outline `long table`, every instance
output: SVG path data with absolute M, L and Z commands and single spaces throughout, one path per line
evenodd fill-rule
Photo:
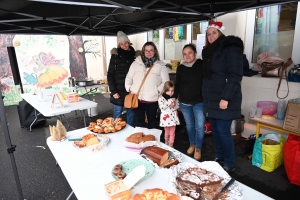
M 51 108 L 54 93 L 59 94 L 59 91 L 51 90 L 44 90 L 43 93 L 43 97 L 44 97 L 43 101 L 39 101 L 38 95 L 30 93 L 21 94 L 21 97 L 31 105 L 35 110 L 35 119 L 30 126 L 30 132 L 32 126 L 37 119 L 39 114 L 41 114 L 45 116 L 45 117 L 60 116 L 71 112 L 77 110 L 79 110 L 84 120 L 84 127 L 86 127 L 85 109 L 91 109 L 89 108 L 97 107 L 98 103 L 88 100 L 84 98 L 80 98 L 79 102 L 72 103 L 68 103 L 66 100 L 62 101 L 64 106 L 62 106 L 56 98 L 56 102 L 53 106 L 53 108 Z
M 268 120 L 256 117 L 252 118 L 249 117 L 249 120 L 257 123 L 256 130 L 256 138 L 258 138 L 260 133 L 260 128 L 263 127 L 274 130 L 282 132 L 289 134 L 299 135 L 299 133 L 297 133 L 287 130 L 283 129 L 284 121 L 285 120 L 277 120 L 279 119 L 273 120 Z
M 53 142 L 50 137 L 47 140 L 47 144 L 60 167 L 74 193 L 79 200 L 94 200 L 99 199 L 103 200 L 108 199 L 104 189 L 104 184 L 108 183 L 114 180 L 111 174 L 111 171 L 116 164 L 128 159 L 142 159 L 138 152 L 131 151 L 122 145 L 122 143 L 129 135 L 133 133 L 134 128 L 128 125 L 122 130 L 116 133 L 106 134 L 111 139 L 106 148 L 99 151 L 93 152 L 87 149 L 80 149 L 73 146 L 73 143 L 66 140 L 62 142 Z M 140 193 L 145 189 L 154 188 L 161 188 L 168 191 L 172 191 L 171 186 L 168 182 L 168 175 L 162 170 L 155 168 L 155 171 L 150 178 L 135 186 L 131 194 Z M 245 200 L 269 200 L 270 198 L 263 194 L 237 181 L 241 188 Z M 90 132 L 85 128 L 67 132 L 67 138 L 75 138 L 86 134 Z M 183 162 L 197 163 L 199 162 L 185 155 L 183 155 Z M 161 147 L 165 147 L 165 144 L 161 143 Z M 66 190 L 66 197 L 68 194 Z

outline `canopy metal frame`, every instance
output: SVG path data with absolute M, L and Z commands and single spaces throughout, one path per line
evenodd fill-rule
M 140 33 L 152 30 L 201 21 L 208 21 L 231 12 L 270 5 L 292 2 L 293 1 L 271 0 L 244 0 L 236 1 L 214 0 L 205 0 L 195 4 L 193 0 L 154 0 L 150 1 L 146 0 L 79 0 L 72 1 L 64 0 L 38 0 L 20 1 L 23 5 L 14 7 L 11 0 L 5 0 L 0 2 L 0 33 L 5 33 L 46 34 L 75 35 L 115 35 L 119 29 L 128 34 Z M 59 11 L 47 11 L 55 8 Z M 40 9 L 45 9 L 45 12 L 41 12 Z

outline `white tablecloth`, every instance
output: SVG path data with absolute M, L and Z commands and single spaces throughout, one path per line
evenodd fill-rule
M 50 137 L 47 139 L 47 143 L 72 189 L 79 200 L 93 200 L 99 199 L 103 200 L 108 199 L 104 189 L 104 184 L 105 184 L 114 180 L 111 173 L 114 165 L 128 159 L 140 159 L 141 157 L 138 152 L 131 151 L 126 148 L 122 144 L 126 137 L 133 133 L 134 128 L 128 125 L 122 130 L 116 133 L 106 134 L 111 139 L 106 148 L 99 151 L 93 152 L 87 149 L 80 149 L 74 146 L 73 143 L 66 140 L 62 142 L 53 142 Z M 161 188 L 168 191 L 172 191 L 171 185 L 168 182 L 168 175 L 159 169 L 155 168 L 155 171 L 151 177 L 135 186 L 131 194 L 140 193 L 145 189 L 154 188 Z M 266 200 L 270 198 L 257 191 L 238 182 L 242 189 L 245 199 Z M 77 138 L 90 132 L 85 128 L 68 132 L 67 138 Z M 183 154 L 183 162 L 197 163 L 197 161 Z M 162 144 L 160 145 L 164 146 L 166 145 Z

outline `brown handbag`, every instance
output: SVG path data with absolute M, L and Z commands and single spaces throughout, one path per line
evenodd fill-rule
M 262 69 L 261 74 L 262 77 L 279 77 L 280 73 L 280 72 L 282 69 L 284 63 L 275 64 L 266 62 L 265 62 L 261 64 Z
M 129 94 L 125 96 L 124 103 L 124 107 L 127 108 L 137 108 L 138 106 L 138 97 L 143 84 L 144 84 L 145 80 L 153 66 L 151 66 L 147 72 L 138 90 L 137 94 Z
M 288 96 L 289 92 L 288 78 L 287 75 L 287 69 L 292 63 L 293 65 L 293 62 L 291 58 L 288 58 L 286 63 L 283 66 L 281 71 L 278 85 L 276 94 L 279 99 L 284 99 Z M 281 80 L 282 82 L 283 75 L 285 75 L 286 82 L 288 91 L 287 92 L 286 96 L 282 97 L 279 97 L 278 93 L 281 85 Z

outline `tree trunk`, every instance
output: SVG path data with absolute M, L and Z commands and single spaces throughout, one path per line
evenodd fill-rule
M 6 80 L 11 79 L 12 79 L 12 72 L 9 58 L 7 50 L 8 45 L 9 46 L 13 46 L 13 42 L 12 44 L 13 39 L 15 36 L 15 34 L 1 34 L 0 37 L 0 77 L 1 91 L 10 91 L 12 86 L 12 84 L 6 83 Z
M 0 79 L 13 76 L 12 75 L 12 73 L 9 59 L 7 51 L 7 47 L 9 46 L 13 46 L 13 45 L 12 41 L 15 35 L 16 34 L 3 34 L 1 35 L 0 36 Z
M 70 36 L 68 37 L 69 41 L 70 64 L 70 68 L 71 76 L 76 78 L 76 80 L 82 80 L 87 78 L 87 73 L 86 62 L 85 53 L 84 51 L 80 52 L 79 53 L 79 48 L 85 49 L 84 48 L 83 43 L 82 36 Z

